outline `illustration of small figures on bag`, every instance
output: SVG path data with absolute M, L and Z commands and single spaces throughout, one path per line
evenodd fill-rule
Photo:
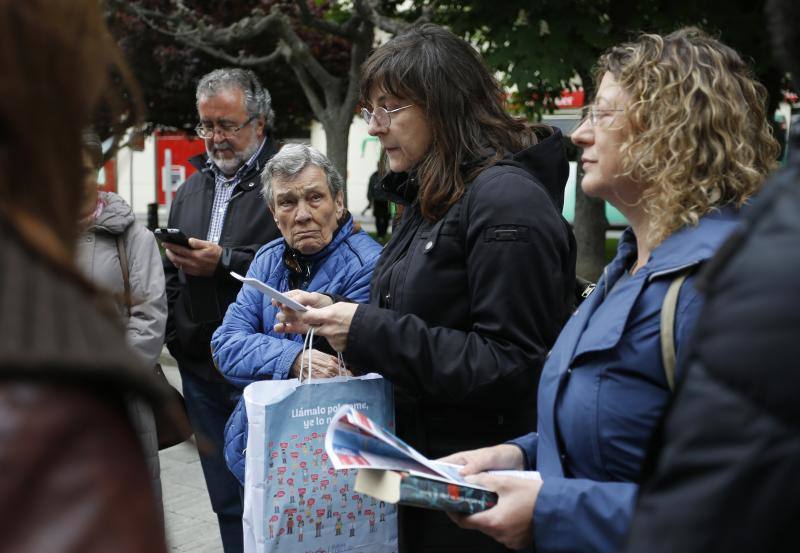
M 323 523 L 321 518 L 317 518 L 315 524 L 315 537 L 321 537 L 321 532 L 323 527 Z
M 276 536 L 274 531 L 275 525 L 279 520 L 279 516 L 277 515 L 272 515 L 269 520 L 268 524 L 269 538 L 272 539 Z
M 284 477 L 286 472 L 286 467 L 278 467 L 278 485 L 283 485 L 284 481 Z
M 338 536 L 342 534 L 342 529 L 343 525 L 341 519 L 341 517 L 337 511 L 336 515 L 335 530 L 335 535 Z
M 294 505 L 295 501 L 294 478 L 288 478 L 287 481 L 288 486 L 289 484 L 290 490 L 290 496 L 289 503 Z
M 299 501 L 299 505 L 301 506 L 305 505 L 305 501 L 304 497 L 308 489 L 304 488 L 298 488 Z
M 347 517 L 350 522 L 349 538 L 350 537 L 354 537 L 355 535 L 355 515 L 353 512 L 349 512 L 347 516 Z
M 361 496 L 359 495 L 354 495 L 353 494 L 352 499 L 356 501 L 357 507 L 357 512 L 358 516 L 361 516 L 362 512 L 363 504 L 363 500 Z
M 327 494 L 323 495 L 323 500 L 327 501 L 327 505 L 326 518 L 331 518 L 332 514 L 332 506 L 333 502 L 332 495 L 330 494 Z
M 287 535 L 291 535 L 293 532 L 294 522 L 293 515 L 293 514 L 290 509 L 288 512 L 288 517 L 286 525 L 286 531 Z
M 380 522 L 385 522 L 385 503 L 384 501 L 380 501 L 380 506 L 379 504 L 380 510 L 380 516 L 379 518 Z
M 280 503 L 279 499 L 284 497 L 286 495 L 284 491 L 283 490 L 279 490 L 273 495 L 274 501 L 274 512 L 277 514 L 281 513 L 280 512 Z
M 301 515 L 297 515 L 298 537 L 298 541 L 301 542 L 303 541 L 303 535 L 304 521 Z
M 374 511 L 370 510 L 366 510 L 365 513 L 369 518 L 369 533 L 373 533 L 377 531 L 376 523 L 375 519 L 375 515 Z
M 341 499 L 341 507 L 343 508 L 347 506 L 347 491 L 344 487 L 340 489 Z
M 280 442 L 281 454 L 282 465 L 286 465 L 287 461 L 286 456 L 286 448 L 288 448 L 288 442 Z

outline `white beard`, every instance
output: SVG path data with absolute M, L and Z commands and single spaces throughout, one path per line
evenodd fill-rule
M 233 176 L 238 170 L 257 150 L 260 145 L 261 141 L 257 136 L 256 138 L 242 150 L 238 152 L 234 152 L 234 157 L 225 159 L 219 155 L 215 150 L 222 149 L 230 149 L 230 144 L 226 141 L 218 145 L 210 147 L 206 145 L 207 154 L 224 175 L 229 176 Z

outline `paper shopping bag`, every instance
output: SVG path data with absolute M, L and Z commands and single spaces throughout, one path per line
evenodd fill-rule
M 340 377 L 301 382 L 297 379 L 259 382 L 250 385 L 243 391 L 248 419 L 248 433 L 245 468 L 244 513 L 244 549 L 246 553 L 330 553 L 356 550 L 373 553 L 392 553 L 397 551 L 397 507 L 354 492 L 356 471 L 335 471 L 325 451 L 324 443 L 327 426 L 340 404 L 352 404 L 380 424 L 393 429 L 394 402 L 391 384 L 375 373 L 360 377 Z

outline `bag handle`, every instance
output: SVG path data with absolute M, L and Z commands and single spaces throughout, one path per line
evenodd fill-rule
M 123 295 L 124 303 L 129 319 L 131 315 L 132 305 L 131 287 L 130 282 L 128 260 L 123 235 L 119 234 L 116 237 L 116 243 L 123 282 L 124 290 Z
M 308 368 L 308 374 L 305 380 L 306 383 L 310 383 L 312 378 L 312 357 L 311 353 L 315 329 L 314 327 L 310 327 L 305 336 L 303 345 L 303 349 L 301 352 L 301 365 L 298 378 L 301 384 L 304 382 L 303 376 L 304 372 L 304 368 Z M 344 376 L 346 373 L 346 367 L 341 352 L 337 352 L 339 376 Z M 305 363 L 302 361 L 307 360 Z
M 675 322 L 678 299 L 681 287 L 688 275 L 689 271 L 685 271 L 677 277 L 671 282 L 663 301 L 660 316 L 660 338 L 662 362 L 670 392 L 674 392 L 675 386 L 676 348 L 674 331 L 675 329 Z

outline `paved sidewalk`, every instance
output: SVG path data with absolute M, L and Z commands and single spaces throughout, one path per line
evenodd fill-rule
M 191 444 L 183 443 L 160 452 L 161 473 L 168 545 L 170 551 L 198 553 L 222 553 L 222 548 L 216 516 L 211 509 L 197 451 Z M 174 360 L 164 349 L 160 360 L 164 372 L 171 384 L 181 389 L 180 375 Z

